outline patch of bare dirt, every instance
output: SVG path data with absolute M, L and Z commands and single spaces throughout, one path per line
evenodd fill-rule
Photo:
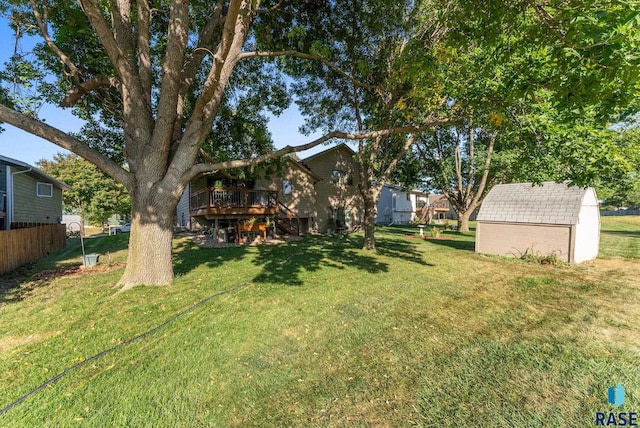
M 86 267 L 80 266 L 67 266 L 41 271 L 34 274 L 30 275 L 25 272 L 5 278 L 0 278 L 0 304 L 18 301 L 34 296 L 37 290 L 46 288 L 53 279 L 79 277 L 86 275 L 91 275 L 108 272 L 119 268 L 126 264 L 123 262 L 116 263 L 99 265 Z
M 49 280 L 57 278 L 81 276 L 87 274 L 95 274 L 108 272 L 125 265 L 123 261 L 110 264 L 102 264 L 94 266 L 90 266 L 86 267 L 82 266 L 70 266 L 41 271 L 35 274 L 30 278 L 33 280 Z

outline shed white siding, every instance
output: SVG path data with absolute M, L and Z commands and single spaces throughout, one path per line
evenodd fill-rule
M 594 189 L 587 189 L 583 201 L 576 226 L 574 259 L 574 263 L 579 263 L 597 258 L 599 247 L 599 234 L 600 218 L 598 202 Z M 592 233 L 597 226 L 598 233 Z
M 519 183 L 494 186 L 483 202 L 477 219 L 476 240 L 476 252 L 518 257 L 528 251 L 544 255 L 555 253 L 562 260 L 573 263 L 578 263 L 595 258 L 598 253 L 600 224 L 597 198 L 592 188 L 571 187 L 564 183 L 545 182 L 540 186 L 534 186 L 530 183 Z

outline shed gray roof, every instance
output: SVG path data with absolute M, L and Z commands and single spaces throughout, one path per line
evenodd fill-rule
M 583 188 L 576 186 L 569 186 L 565 183 L 546 182 L 535 186 L 530 183 L 520 183 L 496 185 L 484 199 L 477 217 L 477 221 L 570 225 L 577 224 L 580 211 L 587 192 L 593 192 L 592 188 Z

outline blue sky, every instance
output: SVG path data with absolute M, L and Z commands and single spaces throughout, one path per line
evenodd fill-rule
M 57 152 L 65 152 L 62 148 L 7 124 L 3 124 L 4 132 L 0 133 L 0 154 L 32 164 L 41 159 L 51 159 Z M 303 120 L 296 106 L 294 104 L 279 117 L 272 117 L 269 123 L 269 127 L 274 143 L 278 149 L 287 145 L 297 145 L 306 143 L 320 136 L 319 132 L 308 137 L 299 133 L 298 129 Z M 69 110 L 63 110 L 55 106 L 47 105 L 39 112 L 39 116 L 49 124 L 67 132 L 78 131 L 82 125 L 82 121 L 72 115 Z M 0 17 L 0 68 L 4 68 L 4 64 L 13 53 L 14 45 L 14 38 L 6 20 Z M 303 158 L 326 148 L 324 145 L 298 154 Z

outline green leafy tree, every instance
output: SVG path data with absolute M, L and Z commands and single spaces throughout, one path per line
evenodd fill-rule
M 54 83 L 42 86 L 42 96 L 87 120 L 95 139 L 91 144 L 13 108 L 0 105 L 0 120 L 48 140 L 90 161 L 126 188 L 131 198 L 132 225 L 127 265 L 119 284 L 125 289 L 140 284 L 167 285 L 173 278 L 171 245 L 175 207 L 188 182 L 199 174 L 218 170 L 247 167 L 298 150 L 304 150 L 337 137 L 365 138 L 340 131 L 334 131 L 314 141 L 295 147 L 246 154 L 234 141 L 229 149 L 221 152 L 241 154 L 224 159 L 215 145 L 223 143 L 224 111 L 246 106 L 253 113 L 283 109 L 288 102 L 286 91 L 278 90 L 278 70 L 270 59 L 287 56 L 316 61 L 329 68 L 339 68 L 316 52 L 301 52 L 297 49 L 275 50 L 260 49 L 270 36 L 287 34 L 308 16 L 324 8 L 343 14 L 331 4 L 302 0 L 289 2 L 236 0 L 209 2 L 114 1 L 84 0 L 77 1 L 0 1 L 0 9 L 24 25 L 15 28 L 42 39 L 30 64 L 46 76 L 40 83 L 55 79 Z M 340 77 L 355 82 L 346 71 L 341 70 Z M 120 134 L 121 139 L 101 138 Z
M 351 79 L 341 79 L 338 70 L 323 68 L 319 64 L 288 61 L 286 70 L 296 79 L 293 86 L 297 102 L 306 118 L 303 131 L 323 130 L 328 131 L 336 127 L 349 130 L 355 134 L 367 134 L 370 138 L 359 139 L 355 160 L 358 166 L 358 189 L 364 205 L 363 219 L 365 235 L 363 249 L 375 250 L 375 224 L 377 216 L 377 203 L 382 188 L 418 134 L 439 124 L 438 107 L 441 103 L 437 96 L 437 85 L 433 84 L 423 92 L 432 94 L 433 103 L 426 103 L 423 97 L 421 106 L 407 106 L 406 96 L 411 86 L 407 84 L 404 56 L 410 45 L 420 45 L 421 52 L 429 52 L 441 36 L 435 8 L 427 7 L 428 2 L 395 2 L 379 0 L 364 3 L 352 0 L 341 0 L 332 3 L 345 12 L 341 14 L 320 13 L 309 16 L 290 37 L 279 42 L 284 44 L 308 46 L 311 51 L 320 52 L 343 70 L 347 70 Z M 333 35 L 330 42 L 321 43 L 320 29 Z
M 507 87 L 519 86 L 517 92 L 502 94 L 509 99 L 535 99 L 538 88 L 549 88 L 553 100 L 568 111 L 585 109 L 590 117 L 609 123 L 635 111 L 638 96 L 638 40 L 636 2 L 497 1 L 432 0 L 415 3 L 418 14 L 407 20 L 404 13 L 413 3 L 295 0 L 232 0 L 215 2 L 95 0 L 66 1 L 0 0 L 0 9 L 22 25 L 13 28 L 42 38 L 28 67 L 15 69 L 12 79 L 37 89 L 37 95 L 68 109 L 99 128 L 93 145 L 37 119 L 37 109 L 0 106 L 0 120 L 46 139 L 85 158 L 127 188 L 132 202 L 132 223 L 127 266 L 120 283 L 124 289 L 140 284 L 168 284 L 173 278 L 171 255 L 172 224 L 176 205 L 189 180 L 203 172 L 245 167 L 298 150 L 303 150 L 339 137 L 371 142 L 404 130 L 407 137 L 396 140 L 404 143 L 427 122 L 418 120 L 421 110 L 428 118 L 439 101 L 459 100 L 471 107 L 488 104 L 480 95 L 464 100 L 447 92 L 446 67 L 435 67 L 463 51 L 467 40 L 475 41 L 483 52 L 498 54 L 506 39 L 509 49 L 496 58 L 518 78 Z M 319 75 L 331 76 L 341 95 L 352 93 L 352 97 L 335 97 L 339 101 L 349 100 L 350 109 L 327 111 L 339 119 L 358 108 L 361 114 L 350 129 L 342 128 L 343 121 L 329 122 L 343 130 L 328 130 L 324 137 L 300 146 L 252 153 L 247 158 L 235 143 L 228 150 L 218 151 L 219 133 L 224 131 L 222 112 L 245 100 L 251 113 L 282 109 L 289 100 L 278 86 L 280 65 L 294 68 L 313 93 L 325 89 L 328 79 L 314 80 Z M 492 76 L 480 73 L 479 81 L 473 67 L 466 81 L 489 83 Z M 320 18 L 345 18 L 326 27 Z M 224 160 L 217 153 L 240 153 Z M 333 89 L 317 99 L 339 93 Z M 446 42 L 430 44 L 447 35 Z M 399 17 L 399 25 L 386 17 Z M 375 18 L 385 23 L 376 28 Z M 100 138 L 108 134 L 121 139 Z M 411 96 L 403 97 L 409 86 Z M 409 67 L 413 63 L 429 67 Z M 27 80 L 16 79 L 26 73 Z
M 615 209 L 623 207 L 635 209 L 640 208 L 640 129 L 637 124 L 628 128 L 615 129 L 615 137 L 617 146 L 621 147 L 623 152 L 621 156 L 623 160 L 627 162 L 629 168 L 621 168 L 616 171 L 611 171 L 607 174 L 600 175 L 595 181 L 595 186 L 599 199 L 602 200 L 602 206 L 606 209 Z
M 111 215 L 116 214 L 129 215 L 131 208 L 131 202 L 125 187 L 108 176 L 93 164 L 73 154 L 65 154 L 57 153 L 52 160 L 41 160 L 37 162 L 38 167 L 45 172 L 71 186 L 72 190 L 63 193 L 64 210 L 68 213 L 79 214 L 92 224 L 103 226 Z
M 443 127 L 421 139 L 412 156 L 423 162 L 405 161 L 405 181 L 428 180 L 428 184 L 447 195 L 458 215 L 460 230 L 468 230 L 468 218 L 495 182 L 566 180 L 579 185 L 593 185 L 602 177 L 623 177 L 632 165 L 611 123 L 629 118 L 637 109 L 637 43 L 638 39 L 637 8 L 627 2 L 511 2 L 492 1 L 480 2 L 453 2 L 443 20 L 450 29 L 440 48 L 435 70 L 442 75 L 443 93 L 447 94 L 449 111 L 455 125 Z M 419 61 L 412 76 L 416 82 L 425 79 Z M 412 94 L 418 101 L 422 96 L 417 83 Z M 635 67 L 636 75 L 628 74 Z

